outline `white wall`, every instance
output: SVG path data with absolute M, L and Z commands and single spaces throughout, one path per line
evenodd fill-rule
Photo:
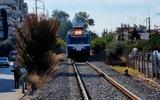
M 140 37 L 140 39 L 147 40 L 149 39 L 149 33 L 139 33 Z

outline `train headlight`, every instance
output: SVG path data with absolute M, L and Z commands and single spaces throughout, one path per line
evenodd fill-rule
M 75 35 L 78 35 L 79 33 L 79 31 L 75 31 Z
M 81 36 L 82 32 L 82 31 L 78 31 L 78 32 Z
M 78 32 L 78 30 L 74 32 L 74 35 L 82 35 L 82 31 L 79 30 Z

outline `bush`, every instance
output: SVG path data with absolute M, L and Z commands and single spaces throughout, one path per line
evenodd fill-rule
M 123 43 L 119 42 L 114 42 L 110 44 L 113 46 L 107 49 L 106 50 L 106 60 L 108 64 L 117 65 L 117 64 L 121 64 L 125 65 L 126 64 L 126 60 L 125 55 L 126 57 L 125 53 L 127 48 Z
M 126 50 L 126 47 L 123 43 L 117 42 L 113 43 L 112 42 L 112 47 L 107 49 L 106 53 L 107 51 L 106 57 L 112 59 L 117 60 L 115 59 L 119 59 L 119 56 L 122 56 Z
M 107 35 L 109 36 L 102 37 L 98 37 L 91 41 L 91 44 L 93 51 L 94 49 L 94 53 L 98 54 L 99 53 L 105 49 L 107 46 L 107 48 L 110 47 L 110 43 L 114 42 L 115 38 L 114 40 L 114 37 Z
M 105 48 L 105 44 L 106 44 L 104 40 L 101 38 L 96 38 L 95 40 L 91 42 L 91 45 L 93 50 L 95 54 L 98 54 L 99 52 L 104 50 Z
M 54 45 L 53 50 L 55 53 L 64 53 L 65 51 L 66 43 L 64 39 L 58 38 L 56 42 L 56 45 Z
M 54 45 L 56 44 L 56 33 L 59 26 L 59 22 L 55 20 L 49 19 L 41 19 L 37 20 L 37 16 L 33 15 L 31 15 L 26 17 L 23 28 L 21 29 L 16 26 L 17 31 L 16 40 L 16 47 L 18 51 L 18 63 L 23 66 L 25 66 L 28 68 L 29 72 L 36 72 L 40 74 L 40 73 L 44 73 L 50 68 L 54 65 L 53 59 L 54 59 L 52 50 Z
M 139 51 L 142 51 L 144 47 L 146 44 L 146 40 L 138 40 L 134 41 L 130 41 L 125 43 L 125 44 L 127 47 L 129 54 L 132 50 L 132 49 L 136 47 Z
M 147 52 L 155 50 L 160 50 L 160 33 L 155 33 L 151 35 L 149 41 L 147 41 L 143 49 L 145 51 L 149 51 Z

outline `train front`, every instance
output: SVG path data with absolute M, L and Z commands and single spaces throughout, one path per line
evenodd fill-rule
M 68 58 L 74 58 L 72 59 L 81 58 L 86 58 L 90 56 L 90 36 L 89 32 L 85 30 L 81 27 L 75 27 L 70 31 L 69 31 L 66 38 L 67 42 L 67 50 Z

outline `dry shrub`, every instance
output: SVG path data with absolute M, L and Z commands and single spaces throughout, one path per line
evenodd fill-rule
M 24 25 L 22 28 L 16 27 L 17 31 L 16 38 L 16 47 L 18 51 L 18 63 L 23 66 L 27 67 L 27 68 L 30 74 L 31 73 L 35 72 L 40 75 L 43 74 L 55 65 L 53 53 L 53 47 L 56 43 L 56 34 L 59 26 L 59 22 L 55 20 L 51 19 L 44 19 L 40 18 L 39 21 L 35 15 L 29 15 L 31 16 L 27 16 L 25 20 Z
M 49 68 L 47 72 L 46 70 L 46 73 L 42 75 L 38 75 L 36 72 L 32 73 L 29 75 L 30 85 L 28 89 L 30 91 L 32 91 L 33 90 L 31 86 L 34 84 L 36 88 L 40 88 L 41 87 L 46 83 L 52 79 L 52 74 L 56 72 L 57 71 L 59 67 L 58 66 L 60 61 L 63 59 L 64 55 L 65 54 L 59 54 L 57 55 L 52 53 L 52 59 L 54 63 L 54 64 L 50 69 Z
M 53 55 L 52 53 L 52 61 L 54 62 L 52 66 L 51 64 L 50 70 L 49 68 L 48 71 L 46 71 L 45 75 L 48 76 L 49 76 L 58 70 L 58 66 L 60 62 L 64 57 L 64 54 L 58 54 L 58 55 L 54 53 Z
M 40 88 L 41 87 L 47 82 L 52 79 L 50 78 L 52 77 L 46 76 L 42 76 L 35 74 L 37 73 L 33 73 L 29 75 L 30 82 L 31 82 L 30 86 L 34 84 L 36 87 L 36 88 Z M 32 89 L 31 88 L 31 90 L 32 90 Z

